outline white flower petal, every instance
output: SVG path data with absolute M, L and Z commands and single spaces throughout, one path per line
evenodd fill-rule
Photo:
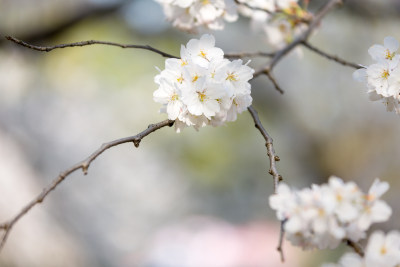
M 384 46 L 392 52 L 393 52 L 397 51 L 399 47 L 399 42 L 393 37 L 389 36 L 384 38 Z

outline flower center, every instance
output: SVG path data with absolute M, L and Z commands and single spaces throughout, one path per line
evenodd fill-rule
M 385 246 L 382 246 L 380 250 L 380 252 L 383 256 L 384 255 L 387 253 L 387 250 Z
M 198 80 L 199 76 L 197 74 L 192 78 L 192 82 L 196 82 Z
M 171 101 L 175 101 L 179 99 L 179 97 L 176 93 L 171 96 Z
M 186 60 L 185 62 L 182 58 L 181 61 L 181 66 L 189 65 L 188 64 Z
M 388 79 L 389 75 L 389 71 L 388 70 L 384 70 L 381 75 L 382 78 L 384 79 Z
M 210 3 L 210 1 L 208 0 L 203 0 L 201 1 L 202 5 L 206 5 Z
M 231 73 L 227 73 L 228 75 L 227 74 L 226 80 L 235 81 L 237 81 L 237 75 L 233 72 Z
M 198 97 L 200 101 L 200 102 L 204 102 L 206 99 L 206 94 L 205 96 L 204 92 L 198 92 Z
M 206 53 L 202 50 L 200 50 L 199 56 L 204 57 L 202 58 L 208 59 L 206 57 Z
M 177 81 L 182 84 L 182 83 L 184 79 L 182 75 L 178 78 L 177 77 Z
M 395 52 L 391 53 L 387 48 L 385 58 L 391 60 L 392 60 L 395 55 Z

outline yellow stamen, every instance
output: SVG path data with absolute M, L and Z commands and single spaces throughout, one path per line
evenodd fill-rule
M 392 60 L 395 55 L 395 52 L 391 53 L 390 52 L 387 48 L 385 58 L 391 60 Z
M 208 0 L 203 0 L 201 1 L 202 5 L 206 5 L 210 3 L 210 1 Z
M 179 96 L 176 94 L 175 94 L 171 96 L 171 101 L 174 101 L 179 99 Z
M 387 253 L 387 250 L 385 246 L 383 246 L 380 251 L 381 254 L 384 255 Z
M 226 78 L 226 80 L 235 81 L 237 81 L 237 75 L 232 72 L 233 73 L 227 73 L 228 75 Z
M 199 76 L 197 74 L 192 78 L 192 82 L 196 82 L 198 80 Z
M 365 195 L 367 196 L 365 197 L 367 201 L 371 201 L 375 200 L 375 195 L 371 194 L 367 194 L 369 195 Z
M 177 77 L 177 81 L 182 84 L 182 83 L 184 80 L 183 76 L 181 75 L 178 79 Z
M 321 207 L 318 211 L 318 215 L 321 217 L 323 217 L 325 214 L 325 212 Z
M 182 58 L 181 61 L 181 66 L 184 66 L 188 64 L 186 60 L 185 62 Z
M 200 102 L 204 102 L 205 99 L 206 101 L 206 95 L 202 92 L 198 92 L 198 97 L 200 101 Z
M 389 75 L 389 71 L 388 70 L 384 70 L 381 76 L 383 79 L 388 79 Z
M 344 199 L 343 198 L 340 194 L 337 194 L 336 197 L 337 201 L 340 202 Z
M 206 53 L 202 50 L 200 50 L 199 56 L 200 56 L 206 59 Z

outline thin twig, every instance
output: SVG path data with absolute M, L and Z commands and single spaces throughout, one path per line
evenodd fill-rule
M 345 66 L 347 66 L 357 69 L 359 69 L 363 67 L 358 64 L 352 63 L 344 60 L 340 58 L 337 56 L 328 54 L 325 52 L 316 47 L 311 45 L 309 42 L 305 41 L 301 43 L 303 44 L 302 45 L 306 47 L 312 51 L 330 60 L 332 60 Z
M 362 257 L 364 257 L 364 251 L 362 247 L 359 243 L 354 242 L 349 239 L 347 239 L 343 241 L 347 243 L 346 244 L 352 248 L 353 248 L 353 249 L 356 253 Z
M 269 158 L 270 166 L 269 173 L 273 176 L 274 188 L 274 192 L 275 194 L 277 189 L 278 183 L 282 180 L 282 176 L 278 173 L 276 165 L 276 162 L 280 160 L 280 159 L 276 154 L 273 145 L 273 140 L 263 126 L 259 118 L 258 113 L 254 108 L 255 107 L 251 106 L 247 108 L 254 120 L 255 126 L 260 132 L 264 138 L 266 142 L 267 154 Z
M 266 73 L 265 73 L 270 80 L 273 84 L 276 90 L 282 94 L 284 94 L 284 91 L 283 90 L 279 85 L 275 78 L 272 74 L 271 71 L 266 71 Z
M 307 17 L 299 17 L 299 16 L 287 13 L 286 11 L 278 8 L 276 8 L 272 11 L 265 8 L 264 8 L 253 6 L 245 2 L 242 2 L 238 0 L 235 0 L 236 3 L 240 6 L 240 5 L 248 8 L 252 10 L 265 12 L 266 13 L 270 15 L 282 14 L 286 16 L 290 19 L 308 24 L 312 18 L 309 12 Z
M 264 138 L 266 142 L 267 154 L 269 158 L 270 166 L 269 173 L 273 178 L 274 190 L 274 194 L 278 193 L 277 192 L 278 183 L 282 180 L 282 176 L 277 172 L 276 162 L 281 160 L 276 154 L 273 145 L 273 140 L 263 126 L 259 118 L 258 113 L 253 106 L 249 106 L 248 110 L 254 120 L 255 126 L 260 132 Z M 284 234 L 283 223 L 285 222 L 281 222 L 280 237 L 277 249 L 280 254 L 282 262 L 284 261 L 284 257 L 283 246 L 282 248 Z
M 11 36 L 5 36 L 6 39 L 13 42 L 25 47 L 35 50 L 45 52 L 49 52 L 55 49 L 71 47 L 79 47 L 98 44 L 113 46 L 116 46 L 122 48 L 127 48 L 142 49 L 154 52 L 164 57 L 171 58 L 179 58 L 175 56 L 162 51 L 152 47 L 148 45 L 139 45 L 127 44 L 123 44 L 112 42 L 92 40 L 78 42 L 72 43 L 61 44 L 53 46 L 38 46 L 29 44 L 23 41 Z
M 3 235 L 0 241 L 0 253 L 7 239 L 10 232 L 16 223 L 25 215 L 35 206 L 43 202 L 47 195 L 57 187 L 68 176 L 72 173 L 80 169 L 82 170 L 85 175 L 86 175 L 89 167 L 92 162 L 100 155 L 105 151 L 113 147 L 121 144 L 128 143 L 132 142 L 136 147 L 138 147 L 142 139 L 151 133 L 157 130 L 166 126 L 172 126 L 175 122 L 171 120 L 165 120 L 155 124 L 150 124 L 147 129 L 134 136 L 118 139 L 104 144 L 89 156 L 89 157 L 60 173 L 58 177 L 53 180 L 40 194 L 25 206 L 12 218 L 8 221 L 4 223 L 0 224 L 0 230 L 4 231 Z
M 284 262 L 285 260 L 284 254 L 283 251 L 283 245 L 285 232 L 284 229 L 284 225 L 286 222 L 286 220 L 282 220 L 280 226 L 280 232 L 278 245 L 277 250 L 280 253 L 281 257 L 281 262 Z
M 276 54 L 275 53 L 261 52 L 234 52 L 230 53 L 226 53 L 223 55 L 227 58 L 235 58 L 252 57 L 272 57 Z
M 274 12 L 270 10 L 263 8 L 253 6 L 245 2 L 242 2 L 238 0 L 235 0 L 235 2 L 236 4 L 244 6 L 252 10 L 261 11 L 266 12 L 266 13 L 271 15 L 275 13 Z
M 337 5 L 342 3 L 342 0 L 330 0 L 324 5 L 316 15 L 309 25 L 306 31 L 296 38 L 295 40 L 276 52 L 273 58 L 269 62 L 254 73 L 253 76 L 254 78 L 261 75 L 271 71 L 280 60 L 291 51 L 300 44 L 306 42 L 311 34 L 314 30 L 320 23 L 322 19 L 331 9 Z

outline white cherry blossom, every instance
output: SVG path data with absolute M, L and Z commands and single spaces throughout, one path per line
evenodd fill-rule
M 314 185 L 310 188 L 306 188 L 301 190 L 292 190 L 286 185 L 282 183 L 278 186 L 277 193 L 269 198 L 271 208 L 275 210 L 278 220 L 285 221 L 284 228 L 287 239 L 294 245 L 300 246 L 304 249 L 311 249 L 316 248 L 323 249 L 336 247 L 345 239 L 349 239 L 356 242 L 365 237 L 365 233 L 369 226 L 373 223 L 385 221 L 391 216 L 391 208 L 379 198 L 388 190 L 389 186 L 386 182 L 381 182 L 379 179 L 375 180 L 368 194 L 363 193 L 354 182 L 344 182 L 340 178 L 332 176 L 329 180 L 328 184 L 318 185 Z
M 179 115 L 183 110 L 184 106 L 181 100 L 181 92 L 175 84 L 171 84 L 168 80 L 164 79 L 160 79 L 160 85 L 159 89 L 155 91 L 153 95 L 156 102 L 167 105 L 166 110 L 166 111 L 168 115 L 168 119 L 173 120 L 177 119 Z
M 353 79 L 357 81 L 365 83 L 368 89 L 368 93 L 372 101 L 380 100 L 385 104 L 387 111 L 394 111 L 399 114 L 400 112 L 399 104 L 400 96 L 400 56 L 397 52 L 399 45 L 398 41 L 392 37 L 386 37 L 384 40 L 384 45 L 373 45 L 368 51 L 375 63 L 368 66 L 363 66 L 361 69 L 357 70 L 353 73 Z
M 177 132 L 188 126 L 192 126 L 197 130 L 202 127 L 209 125 L 216 126 L 222 125 L 227 121 L 233 121 L 237 119 L 237 114 L 242 112 L 248 108 L 252 103 L 251 88 L 249 81 L 253 76 L 254 70 L 245 64 L 244 66 L 241 60 L 236 60 L 232 62 L 228 59 L 224 59 L 222 49 L 215 47 L 215 38 L 211 35 L 205 34 L 199 40 L 195 39 L 190 40 L 187 45 L 181 47 L 181 58 L 177 59 L 173 58 L 167 59 L 165 63 L 165 69 L 161 71 L 153 80 L 160 86 L 154 93 L 154 100 L 164 105 L 159 111 L 168 114 L 168 118 L 176 121 L 175 127 Z
M 198 28 L 203 27 L 215 30 L 220 30 L 224 28 L 224 21 L 232 22 L 238 20 L 237 5 L 233 0 L 155 0 L 162 5 L 165 14 L 168 20 L 172 22 L 173 26 L 187 31 L 196 32 Z
M 355 253 L 347 253 L 340 259 L 338 264 L 334 264 L 330 263 L 321 265 L 324 267 L 396 267 L 400 265 L 400 232 L 396 231 L 391 231 L 386 235 L 380 231 L 374 231 L 371 235 L 367 244 L 364 257 L 362 257 Z
M 184 103 L 186 104 L 189 112 L 194 115 L 198 116 L 205 115 L 209 120 L 213 116 L 220 111 L 220 105 L 218 99 L 222 98 L 226 95 L 225 91 L 221 89 L 219 84 L 208 82 L 205 77 L 201 77 L 200 80 L 195 83 L 194 87 L 184 89 L 183 98 Z
M 392 68 L 396 66 L 398 64 L 400 57 L 397 53 L 397 51 L 399 47 L 399 42 L 394 38 L 390 36 L 384 38 L 384 45 L 373 45 L 373 46 L 369 48 L 368 52 L 371 56 L 373 60 L 380 62 L 386 62 L 390 64 Z

